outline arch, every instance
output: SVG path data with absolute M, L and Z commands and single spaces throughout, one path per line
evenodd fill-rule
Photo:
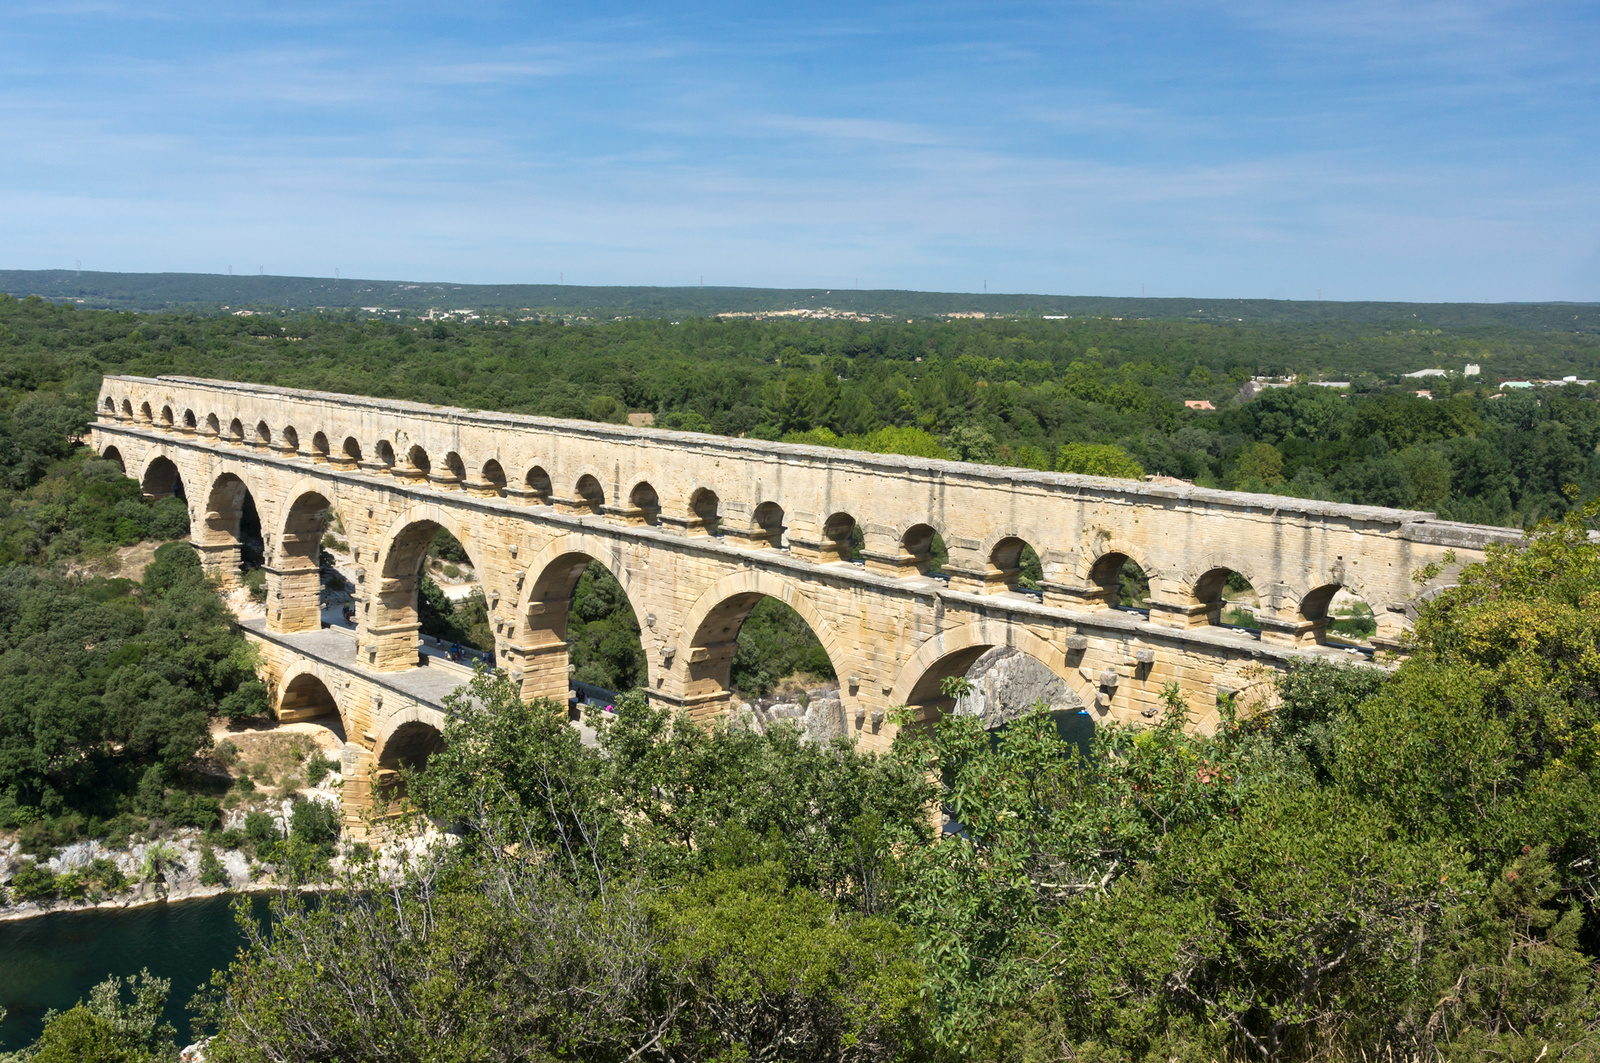
M 158 500 L 170 497 L 185 498 L 184 489 L 179 471 L 175 463 L 168 457 L 162 454 L 157 454 L 147 464 L 141 479 L 141 492 L 147 499 Z
M 396 475 L 411 481 L 419 481 L 428 478 L 432 470 L 432 463 L 425 449 L 419 445 L 413 445 L 407 451 L 405 465 L 398 470 Z
M 300 448 L 298 432 L 292 425 L 286 425 L 280 434 L 281 448 L 287 453 L 298 453 Z
M 457 452 L 451 451 L 445 455 L 443 463 L 445 472 L 433 479 L 436 484 L 446 487 L 458 487 L 466 480 L 466 470 L 463 460 Z
M 854 538 L 858 524 L 850 514 L 838 511 L 828 517 L 821 530 L 821 539 L 818 549 L 818 563 L 847 562 L 851 561 L 854 553 Z
M 139 421 L 143 424 L 147 425 L 152 424 L 154 419 L 150 403 L 147 401 L 142 403 L 139 409 Z
M 294 500 L 287 508 L 277 533 L 274 554 L 277 573 L 276 594 L 269 597 L 268 624 L 271 631 L 285 633 L 320 630 L 322 626 L 321 607 L 321 540 L 334 507 L 325 486 L 301 482 L 288 495 Z
M 585 473 L 578 480 L 575 486 L 575 505 L 579 512 L 587 512 L 598 516 L 602 513 L 605 502 L 604 491 L 597 477 L 590 473 Z
M 122 415 L 124 419 L 132 421 L 134 415 L 133 408 L 130 400 L 125 398 L 121 405 Z
M 255 431 L 254 444 L 259 450 L 270 446 L 273 438 L 271 430 L 264 420 L 258 422 Z
M 443 735 L 447 720 L 438 710 L 422 705 L 411 705 L 390 717 L 381 727 L 375 747 L 375 760 L 381 772 L 397 772 L 401 767 L 419 769 L 424 766 L 429 756 L 443 748 Z
M 753 529 L 750 538 L 750 546 L 758 548 L 770 548 L 787 549 L 784 539 L 786 530 L 784 509 L 775 502 L 767 501 L 762 503 L 756 507 L 752 516 Z
M 1148 583 L 1155 579 L 1152 570 L 1129 552 L 1119 549 L 1110 549 L 1096 558 L 1090 566 L 1086 575 L 1090 590 L 1086 597 L 1090 602 L 1097 602 L 1105 607 L 1148 608 L 1148 601 L 1142 606 L 1124 601 L 1122 592 L 1123 572 L 1126 565 L 1132 564 Z
M 311 449 L 311 457 L 314 462 L 322 463 L 330 461 L 330 446 L 328 438 L 324 432 L 318 431 L 312 436 Z
M 264 544 L 261 539 L 260 517 L 251 488 L 236 470 L 229 469 L 216 476 L 207 492 L 206 511 L 195 542 L 207 572 L 228 588 L 239 584 L 242 564 L 246 559 L 259 564 L 263 560 Z
M 197 419 L 193 409 L 185 409 L 182 423 L 184 431 L 192 433 L 197 430 Z
M 206 433 L 209 437 L 218 438 L 221 436 L 221 428 L 219 419 L 215 412 L 207 415 L 206 424 Z
M 629 505 L 625 515 L 626 523 L 634 525 L 660 525 L 660 502 L 658 492 L 646 481 L 640 481 L 632 487 L 629 493 Z
M 340 464 L 347 468 L 353 468 L 359 465 L 362 459 L 362 450 L 358 441 L 353 437 L 347 437 L 341 447 L 341 453 Z
M 242 421 L 238 418 L 233 418 L 229 425 L 226 441 L 233 444 L 242 444 L 244 441 L 244 427 Z
M 475 536 L 449 510 L 433 504 L 421 504 L 405 510 L 392 522 L 381 551 L 381 575 L 371 599 L 366 643 L 358 648 L 358 654 L 366 654 L 366 663 L 380 671 L 404 670 L 418 665 L 418 639 L 422 624 L 418 598 L 427 551 L 441 527 L 448 529 L 466 551 L 480 577 L 487 575 L 483 554 Z
M 719 512 L 720 500 L 716 492 L 709 488 L 701 487 L 693 493 L 689 501 L 689 518 L 686 531 L 691 535 L 719 535 L 720 516 Z
M 1029 543 L 1019 536 L 1007 535 L 996 542 L 990 552 L 984 580 L 984 593 L 1012 592 L 1038 594 L 1042 571 L 1037 553 Z
M 533 505 L 547 505 L 551 502 L 553 487 L 551 478 L 544 468 L 536 465 L 529 469 L 524 478 L 524 500 Z
M 394 470 L 396 463 L 396 455 L 392 445 L 387 439 L 380 439 L 375 448 L 378 467 L 376 471 L 380 472 L 390 472 Z
M 606 537 L 581 532 L 559 536 L 531 558 L 523 575 L 524 603 L 517 622 L 524 628 L 519 633 L 514 626 L 506 632 L 508 667 L 515 679 L 520 675 L 524 700 L 546 697 L 565 704 L 569 687 L 568 621 L 573 595 L 586 568 L 593 562 L 604 566 L 617 581 L 636 619 L 649 623 L 651 618 L 643 609 L 641 591 L 634 584 L 633 571 L 626 561 L 623 544 Z M 647 688 L 654 689 L 661 681 L 652 677 L 652 661 L 645 654 L 643 679 Z
M 100 455 L 102 459 L 115 462 L 126 476 L 126 463 L 119 449 L 113 445 L 108 445 Z
M 889 703 L 893 705 L 934 705 L 943 696 L 939 688 L 946 677 L 962 674 L 988 650 L 998 647 L 1015 649 L 1045 664 L 1086 707 L 1095 705 L 1095 693 L 1077 671 L 1066 664 L 1066 655 L 1046 640 L 1023 626 L 993 619 L 985 619 L 931 636 L 901 668 L 890 694 Z
M 1375 638 L 1393 640 L 1409 625 L 1402 614 L 1393 614 L 1386 610 L 1379 612 L 1359 589 L 1342 583 L 1328 583 L 1314 588 L 1300 597 L 1296 628 L 1301 639 L 1314 638 L 1316 642 L 1371 648 Z M 1337 601 L 1341 594 L 1345 596 L 1343 604 Z
M 728 710 L 731 700 L 730 679 L 738 632 L 749 613 L 762 598 L 772 597 L 795 611 L 810 628 L 824 648 L 837 677 L 849 676 L 851 660 L 848 650 L 816 605 L 805 595 L 798 584 L 768 572 L 753 570 L 726 575 L 701 594 L 686 614 L 677 639 L 675 655 L 682 663 L 685 705 L 698 715 L 714 715 Z M 841 686 L 840 700 L 848 707 L 855 697 Z
M 938 533 L 931 524 L 920 523 L 912 526 L 904 532 L 900 539 L 900 544 L 908 562 L 904 567 L 907 573 L 925 575 L 930 573 L 933 560 L 933 542 Z
M 483 464 L 480 474 L 483 482 L 489 485 L 495 497 L 506 497 L 507 479 L 503 468 L 497 460 L 489 459 Z
M 316 720 L 326 723 L 327 717 L 334 716 L 337 727 L 330 726 L 341 738 L 345 738 L 347 722 L 345 714 L 328 684 L 307 662 L 297 661 L 285 674 L 281 683 L 275 714 L 280 723 Z
M 160 426 L 165 429 L 171 429 L 175 427 L 175 418 L 171 405 L 163 405 L 160 414 Z
M 108 395 L 103 399 L 102 408 L 105 413 L 114 417 L 116 412 L 116 406 L 113 398 Z
M 1261 629 L 1256 613 L 1245 606 L 1239 606 L 1229 609 L 1230 595 L 1255 594 L 1254 584 L 1245 574 L 1231 567 L 1217 566 L 1204 571 L 1192 586 L 1191 594 L 1204 622 L 1213 625 Z

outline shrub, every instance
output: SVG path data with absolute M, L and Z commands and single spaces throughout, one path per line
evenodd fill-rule
M 203 885 L 212 886 L 224 886 L 228 884 L 227 874 L 222 864 L 210 846 L 206 845 L 200 849 L 200 880 Z
M 255 845 L 260 846 L 280 840 L 282 836 L 270 815 L 262 812 L 251 812 L 246 816 L 245 827 L 245 834 L 249 841 Z
M 213 754 L 213 759 L 225 767 L 231 767 L 238 762 L 241 755 L 237 745 L 230 740 L 223 740 L 214 747 Z
M 265 602 L 267 593 L 266 574 L 263 569 L 257 568 L 247 573 L 242 580 L 252 600 L 259 602 Z
M 291 817 L 290 828 L 290 837 L 315 845 L 324 845 L 333 842 L 339 835 L 339 818 L 337 809 L 328 803 L 318 800 L 308 800 L 296 804 Z
M 331 773 L 338 771 L 340 766 L 338 762 L 317 753 L 308 762 L 306 766 L 306 774 L 308 785 L 317 786 Z
M 54 898 L 58 888 L 56 875 L 45 865 L 35 862 L 28 862 L 16 871 L 12 879 L 11 887 L 16 897 L 23 900 L 39 901 Z
M 441 572 L 446 578 L 453 579 L 458 579 L 461 575 L 461 570 L 456 564 L 447 563 L 442 566 Z

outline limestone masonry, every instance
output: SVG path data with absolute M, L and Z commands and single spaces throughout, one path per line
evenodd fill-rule
M 642 627 L 651 700 L 705 718 L 728 711 L 734 640 L 746 614 L 766 594 L 790 604 L 818 634 L 838 674 L 845 726 L 869 749 L 892 740 L 888 709 L 908 703 L 925 719 L 949 707 L 938 686 L 997 646 L 1023 651 L 1051 668 L 1094 719 L 1141 723 L 1156 709 L 1162 686 L 1176 681 L 1203 727 L 1215 726 L 1218 697 L 1270 698 L 1270 673 L 1296 657 L 1323 654 L 1329 602 L 1342 587 L 1374 608 L 1380 645 L 1394 646 L 1422 599 L 1439 592 L 1490 543 L 1518 541 L 1518 532 L 1437 520 L 1432 514 L 505 414 L 201 379 L 106 377 L 91 441 L 157 497 L 185 488 L 194 540 L 208 568 L 226 583 L 239 580 L 240 524 L 247 492 L 260 514 L 268 580 L 267 621 L 246 628 L 263 649 L 263 668 L 281 717 L 337 713 L 346 735 L 346 778 L 379 777 L 433 747 L 444 721 L 437 700 L 467 674 L 433 659 L 419 668 L 417 595 L 422 558 L 438 527 L 449 528 L 470 554 L 489 604 L 498 660 L 530 697 L 568 697 L 567 611 L 577 579 L 591 559 L 603 563 L 622 583 Z M 317 560 L 324 512 L 337 511 L 358 567 L 355 636 L 322 628 Z M 1260 635 L 1218 625 L 1228 572 L 1239 571 L 1260 594 Z M 1131 557 L 1150 577 L 1150 615 L 1114 608 L 1119 569 Z M 1032 545 L 1043 565 L 1042 596 L 1018 588 L 1022 545 Z M 934 532 L 950 552 L 941 576 L 928 574 Z M 345 805 L 352 816 L 369 798 L 365 784 L 350 785 Z M 854 529 L 864 533 L 863 564 L 850 561 Z M 1413 575 L 1431 563 L 1442 571 L 1420 585 Z

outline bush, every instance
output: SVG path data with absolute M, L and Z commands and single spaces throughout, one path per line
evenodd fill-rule
M 256 568 L 245 574 L 243 582 L 249 593 L 250 598 L 257 602 L 265 602 L 267 593 L 266 574 L 264 569 Z
M 334 806 L 319 800 L 306 800 L 295 805 L 291 818 L 290 827 L 290 837 L 315 845 L 330 844 L 337 839 L 339 832 L 339 813 Z
M 35 862 L 28 862 L 16 871 L 12 879 L 11 888 L 16 897 L 23 900 L 41 901 L 54 898 L 58 888 L 57 876 L 45 865 Z
M 200 880 L 203 885 L 210 886 L 224 886 L 228 884 L 227 874 L 221 862 L 208 844 L 200 849 Z
M 308 762 L 306 768 L 307 781 L 310 786 L 317 786 L 331 773 L 339 771 L 340 763 L 316 753 Z
M 446 578 L 453 579 L 458 579 L 461 575 L 461 569 L 456 565 L 451 563 L 447 563 L 442 566 L 441 571 Z
M 280 840 L 282 836 L 271 816 L 262 812 L 251 812 L 246 816 L 245 827 L 245 835 L 252 844 L 261 846 Z

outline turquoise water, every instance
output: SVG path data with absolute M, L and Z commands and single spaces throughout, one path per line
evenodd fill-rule
M 188 1043 L 187 1004 L 199 987 L 209 981 L 212 971 L 227 967 L 244 940 L 231 908 L 232 898 L 219 897 L 119 910 L 61 913 L 0 924 L 0 1006 L 8 1011 L 0 1026 L 0 1051 L 18 1050 L 38 1037 L 47 1009 L 66 1010 L 87 996 L 93 986 L 111 975 L 128 976 L 143 968 L 173 982 L 166 1015 L 178 1031 L 180 1044 Z M 257 895 L 250 904 L 257 919 L 266 919 L 268 901 Z

